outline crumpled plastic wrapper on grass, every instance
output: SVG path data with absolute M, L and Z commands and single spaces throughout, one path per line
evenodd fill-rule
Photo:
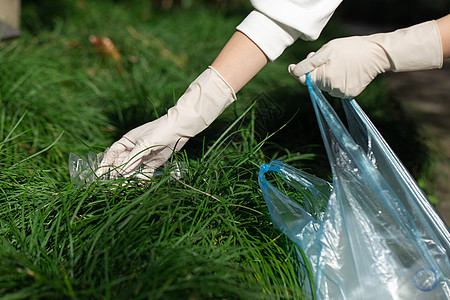
M 113 180 L 122 177 L 132 179 L 137 179 L 148 180 L 151 178 L 156 178 L 161 177 L 170 167 L 170 173 L 174 178 L 178 179 L 182 178 L 186 170 L 186 165 L 182 162 L 165 162 L 163 166 L 154 171 L 153 175 L 142 173 L 142 167 L 122 176 L 120 175 L 114 175 L 118 172 L 107 172 L 99 177 L 96 173 L 104 156 L 104 152 L 97 153 L 89 152 L 86 161 L 73 153 L 70 153 L 69 158 L 69 169 L 71 182 L 78 183 L 78 184 L 85 183 L 89 184 L 97 180 Z

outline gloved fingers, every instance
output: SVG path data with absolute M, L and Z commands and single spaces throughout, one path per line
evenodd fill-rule
M 108 173 L 109 178 L 111 175 L 111 173 L 115 166 L 115 162 L 116 162 L 120 154 L 120 153 L 125 150 L 119 150 L 117 146 L 116 148 L 106 150 L 104 156 L 100 162 L 99 163 L 98 167 L 95 172 L 95 173 L 97 177 L 101 177 Z
M 121 165 L 123 160 L 134 146 L 134 144 L 131 140 L 124 136 L 105 151 L 97 169 L 95 173 L 97 177 L 101 177 L 108 173 L 108 176 L 114 178 L 118 176 L 117 172 L 114 169 Z
M 171 156 L 173 151 L 169 147 L 165 147 L 160 149 L 158 150 L 160 151 L 155 151 L 143 162 L 144 168 L 144 169 L 151 170 L 155 170 L 164 164 Z
M 349 97 L 346 93 L 341 91 L 342 90 L 334 89 L 328 92 L 331 96 L 339 98 L 351 98 L 353 97 Z
M 309 73 L 310 79 L 316 84 L 319 89 L 323 91 L 328 93 L 332 90 L 331 85 L 327 77 L 327 69 L 325 64 L 324 64 Z
M 155 175 L 155 170 L 164 164 L 171 156 L 174 150 L 167 146 L 157 146 L 150 148 L 150 154 L 144 156 L 139 167 L 141 169 L 139 173 L 142 173 L 146 177 L 151 177 Z
M 313 82 L 315 82 L 319 89 L 325 92 L 334 97 L 340 98 L 344 98 L 349 99 L 355 97 L 361 93 L 365 86 L 363 87 L 359 85 L 355 86 L 351 83 L 355 81 L 349 76 L 358 76 L 355 74 L 349 74 L 349 72 L 342 72 L 341 66 L 332 63 L 334 62 L 330 60 L 330 62 L 321 66 L 310 73 L 310 77 Z
M 341 98 L 350 99 L 355 97 L 361 93 L 363 89 L 360 87 L 350 88 L 348 82 L 349 82 L 348 75 L 342 74 L 337 80 L 336 76 L 332 77 L 330 75 L 330 71 L 325 67 L 320 67 L 313 72 L 315 73 L 311 73 L 311 80 L 315 82 L 319 89 L 325 92 L 334 97 Z
M 144 157 L 149 155 L 150 154 L 150 150 L 145 147 L 141 146 L 138 143 L 135 148 L 127 154 L 127 155 L 124 159 L 119 169 L 119 172 L 123 175 L 127 174 L 137 169 L 141 166 Z
M 322 62 L 315 69 L 309 72 L 310 79 L 315 83 L 320 90 L 326 92 L 332 96 L 341 98 L 345 97 L 346 87 L 346 82 L 347 80 L 344 74 L 341 76 L 336 75 L 341 71 L 340 69 L 336 70 L 336 64 L 333 64 L 333 60 L 331 58 L 330 48 L 330 44 L 328 44 L 321 48 L 314 57 L 314 59 L 317 59 L 316 62 Z M 304 74 L 303 79 L 306 84 L 306 77 Z M 312 59 L 312 55 L 308 56 Z
M 139 172 L 136 172 L 135 177 L 136 178 L 143 180 L 149 180 L 154 177 L 155 173 L 155 169 L 151 168 L 148 168 L 144 166 Z
M 305 82 L 305 75 L 313 71 L 324 64 L 328 61 L 327 55 L 323 55 L 323 51 L 320 51 L 316 53 L 312 52 L 308 54 L 307 58 L 301 61 L 297 64 L 295 65 L 293 64 L 289 66 L 289 71 L 293 77 L 297 78 L 299 81 L 301 77 L 303 81 L 302 83 Z
M 156 169 L 163 165 L 167 160 L 167 158 L 159 155 L 155 157 L 151 154 L 152 158 L 147 162 L 144 162 L 140 169 L 134 173 L 134 177 L 143 180 L 150 180 L 151 178 L 161 176 L 164 172 Z
M 289 64 L 288 70 L 290 74 L 298 80 L 301 84 L 306 85 L 306 72 L 305 75 L 301 75 L 300 77 L 297 77 L 293 75 L 293 70 L 294 70 L 296 66 L 295 64 L 291 64 L 290 66 Z
M 164 164 L 171 157 L 173 153 L 178 151 L 185 145 L 188 140 L 187 138 L 181 138 L 172 146 L 161 145 L 150 148 L 151 153 L 143 159 L 142 163 L 142 167 L 145 169 L 155 170 Z
M 351 84 L 347 84 L 346 86 L 341 88 L 337 88 L 331 92 L 329 94 L 335 97 L 347 99 L 351 99 L 356 97 L 367 87 L 368 83 L 366 84 L 362 83 L 358 83 L 357 85 L 352 86 Z
M 130 151 L 134 148 L 135 144 L 129 139 L 124 136 L 119 140 L 113 144 L 112 145 L 107 151 L 105 151 L 103 158 L 100 164 L 100 166 L 118 166 L 119 161 L 118 163 L 119 158 L 123 155 L 124 152 Z
M 121 173 L 124 174 L 130 173 L 143 165 L 148 169 L 155 169 L 160 166 L 169 158 L 173 151 L 170 147 L 163 145 L 147 146 L 148 143 L 140 143 L 138 142 L 131 152 L 127 156 L 124 160 L 124 163 L 121 168 Z

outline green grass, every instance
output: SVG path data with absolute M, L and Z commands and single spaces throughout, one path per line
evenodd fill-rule
M 261 148 L 268 133 L 255 131 L 259 100 L 251 111 L 246 110 L 254 101 L 252 94 L 268 79 L 261 78 L 242 93 L 240 102 L 229 109 L 213 129 L 196 138 L 177 158 L 187 163 L 188 171 L 181 182 L 173 180 L 168 174 L 151 183 L 121 185 L 116 182 L 98 182 L 88 187 L 74 186 L 69 182 L 67 161 L 70 151 L 84 156 L 90 151 L 102 151 L 127 130 L 163 114 L 184 91 L 186 87 L 209 63 L 203 57 L 213 58 L 226 41 L 241 16 L 226 18 L 219 12 L 202 7 L 160 15 L 128 3 L 115 5 L 94 1 L 81 7 L 72 6 L 64 19 L 55 18 L 50 24 L 37 22 L 38 18 L 24 6 L 24 16 L 31 16 L 20 39 L 5 42 L 0 45 L 0 96 L 2 111 L 0 122 L 0 194 L 0 248 L 2 259 L 0 263 L 0 296 L 5 299 L 52 298 L 136 298 L 169 299 L 239 298 L 244 299 L 301 297 L 291 245 L 272 226 L 259 191 L 256 178 L 259 165 L 268 159 Z M 91 33 L 111 38 L 122 55 L 120 64 L 98 53 L 88 40 Z M 311 158 L 307 154 L 292 154 L 281 147 L 272 147 L 271 155 L 281 155 L 293 161 Z M 285 76 L 293 87 L 296 82 Z M 286 71 L 280 67 L 276 71 L 281 74 Z
M 278 62 L 269 65 L 239 93 L 238 100 L 208 129 L 188 142 L 184 150 L 172 158 L 187 163 L 187 173 L 179 182 L 167 174 L 149 183 L 97 182 L 89 186 L 74 186 L 70 183 L 67 160 L 71 151 L 83 157 L 90 151 L 101 152 L 129 129 L 163 115 L 182 94 L 190 82 L 208 66 L 246 14 L 238 10 L 225 12 L 201 4 L 164 13 L 154 9 L 151 4 L 137 1 L 62 1 L 51 9 L 33 1 L 24 4 L 22 38 L 0 43 L 0 271 L 0 299 L 94 298 L 121 299 L 193 299 L 216 298 L 225 299 L 302 298 L 293 246 L 272 225 L 257 182 L 259 165 L 277 159 L 325 176 L 329 173 L 314 115 L 305 89 L 287 74 L 287 65 L 301 59 L 325 41 L 340 33 L 332 26 L 325 31 L 321 40 L 313 43 L 299 43 L 281 56 Z M 111 37 L 122 57 L 120 63 L 98 52 L 89 42 L 90 34 Z M 366 107 L 383 116 L 380 99 L 385 92 L 381 84 L 375 84 Z
M 154 299 L 199 298 L 269 298 L 300 297 L 301 290 L 298 283 L 290 245 L 272 227 L 261 199 L 256 181 L 257 161 L 262 160 L 261 143 L 236 143 L 237 139 L 249 138 L 249 129 L 241 127 L 238 131 L 231 131 L 211 147 L 201 160 L 190 160 L 182 156 L 176 157 L 188 164 L 188 171 L 180 183 L 167 174 L 151 183 L 98 182 L 89 186 L 74 187 L 70 183 L 56 182 L 45 170 L 28 165 L 29 161 L 21 162 L 5 167 L 1 175 L 1 191 L 6 200 L 1 202 L 2 261 L 0 265 L 0 292 L 7 298 L 67 298 L 150 298 Z

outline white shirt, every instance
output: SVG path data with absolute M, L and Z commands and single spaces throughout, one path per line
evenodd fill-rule
M 272 61 L 279 57 L 286 48 L 294 43 L 296 39 L 300 38 L 304 40 L 314 40 L 318 38 L 321 32 L 342 0 L 250 0 L 255 10 L 250 13 L 236 28 L 252 40 L 268 57 Z

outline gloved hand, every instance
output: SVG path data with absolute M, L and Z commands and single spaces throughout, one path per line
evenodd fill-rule
M 171 156 L 172 152 L 180 150 L 188 140 L 209 126 L 236 98 L 234 91 L 231 87 L 214 68 L 209 67 L 195 80 L 191 84 L 177 102 L 175 106 L 169 109 L 167 114 L 153 121 L 140 126 L 128 132 L 108 149 L 96 173 L 100 177 L 114 166 L 120 175 L 124 176 L 143 165 L 142 172 L 151 176 L 156 168 L 160 166 Z M 113 176 L 117 176 L 117 172 L 113 170 Z
M 430 21 L 389 33 L 383 33 L 365 36 L 357 36 L 332 40 L 319 49 L 316 53 L 310 53 L 307 58 L 296 65 L 289 65 L 289 72 L 302 83 L 306 84 L 305 74 L 310 73 L 311 79 L 317 84 L 319 88 L 333 96 L 343 98 L 351 98 L 359 95 L 372 80 L 379 74 L 389 71 L 398 72 L 442 68 L 443 56 L 440 33 L 435 21 Z

